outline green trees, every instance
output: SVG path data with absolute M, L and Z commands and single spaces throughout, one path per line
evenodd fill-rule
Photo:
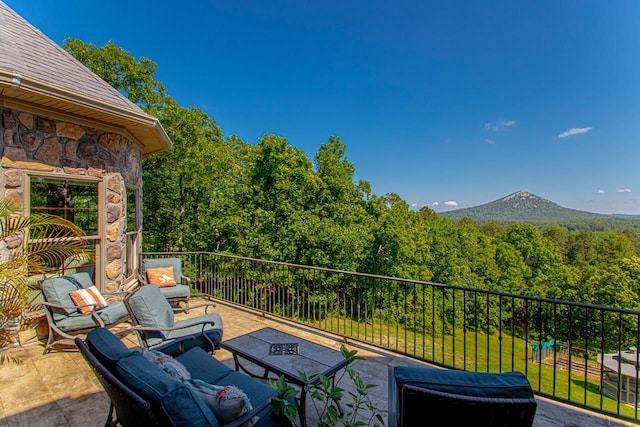
M 312 159 L 282 136 L 265 134 L 253 145 L 233 135 L 226 137 L 214 119 L 198 108 L 180 106 L 155 77 L 156 64 L 146 58 L 135 59 L 128 52 L 110 42 L 101 48 L 70 38 L 64 45 L 65 49 L 144 109 L 158 117 L 174 143 L 172 148 L 144 159 L 143 248 L 147 250 L 214 251 L 281 261 L 499 291 L 631 308 L 640 306 L 640 234 L 635 230 L 593 232 L 584 226 L 575 230 L 560 225 L 543 227 L 521 223 L 504 226 L 494 223 L 477 224 L 467 218 L 454 222 L 426 208 L 415 211 L 398 194 L 374 195 L 367 181 L 355 182 L 356 165 L 347 160 L 347 145 L 336 135 L 321 143 Z

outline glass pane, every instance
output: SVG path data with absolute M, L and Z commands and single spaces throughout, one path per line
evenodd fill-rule
M 137 217 L 136 215 L 137 211 L 136 206 L 136 197 L 137 191 L 133 188 L 127 188 L 126 190 L 127 202 L 126 200 L 127 222 L 127 232 L 135 232 L 136 228 L 137 220 L 136 222 Z
M 97 183 L 54 179 L 34 176 L 31 180 L 31 194 L 30 199 L 31 213 L 45 213 L 60 216 L 76 224 L 88 235 L 97 235 L 98 219 L 98 196 Z
M 89 273 L 95 284 L 95 261 L 98 255 L 97 250 L 99 249 L 94 240 L 88 240 L 86 243 L 86 251 L 93 258 L 91 259 L 83 255 L 79 255 L 71 256 L 65 259 L 53 258 L 44 259 L 44 270 L 40 271 L 30 271 L 31 281 L 34 283 L 55 274 L 65 275 L 85 271 Z

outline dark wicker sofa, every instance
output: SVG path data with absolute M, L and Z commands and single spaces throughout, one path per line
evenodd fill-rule
M 218 361 L 200 347 L 195 347 L 180 355 L 175 357 L 189 372 L 192 378 L 220 386 L 234 385 L 242 390 L 251 402 L 252 410 L 225 424 L 218 421 L 212 411 L 188 385 L 166 372 L 143 356 L 139 351 L 127 348 L 113 333 L 104 328 L 96 328 L 86 336 L 86 340 L 76 337 L 75 342 L 81 353 L 103 386 L 111 401 L 109 412 L 105 426 L 224 426 L 229 427 L 242 426 L 253 421 L 255 427 L 287 426 L 287 422 L 274 414 L 270 405 L 271 399 L 277 395 L 273 388 L 243 373 L 235 371 Z

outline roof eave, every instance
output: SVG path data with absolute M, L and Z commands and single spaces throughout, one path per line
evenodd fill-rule
M 15 71 L 0 69 L 0 94 L 2 98 L 13 99 L 17 101 L 26 101 L 33 103 L 34 97 L 42 102 L 37 103 L 40 109 L 46 109 L 72 116 L 78 116 L 92 122 L 103 122 L 113 127 L 124 128 L 133 138 L 135 143 L 139 145 L 144 156 L 168 149 L 172 146 L 171 141 L 158 119 L 141 110 L 137 111 L 120 106 L 64 88 L 50 84 L 28 76 L 21 75 Z

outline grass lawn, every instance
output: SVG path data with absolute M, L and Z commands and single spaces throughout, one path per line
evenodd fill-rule
M 618 414 L 637 419 L 637 409 L 631 405 L 620 404 L 615 400 L 600 394 L 600 378 L 585 374 L 584 369 L 572 369 L 570 376 L 568 369 L 561 368 L 553 369 L 554 362 L 553 353 L 541 364 L 531 361 L 531 341 L 527 348 L 526 341 L 503 332 L 502 335 L 470 332 L 464 333 L 463 329 L 456 329 L 449 333 L 434 336 L 406 330 L 401 325 L 373 324 L 364 324 L 342 317 L 327 317 L 320 321 L 306 322 L 311 325 L 373 344 L 429 362 L 470 371 L 489 372 L 520 371 L 527 376 L 535 392 L 547 397 L 567 401 L 599 411 L 604 411 L 612 415 Z M 584 359 L 574 357 L 575 362 L 584 362 Z

